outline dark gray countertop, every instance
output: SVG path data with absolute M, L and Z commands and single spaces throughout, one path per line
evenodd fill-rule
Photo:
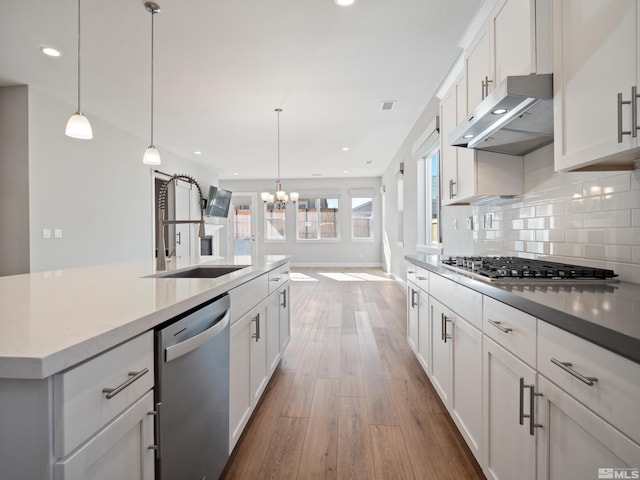
M 440 266 L 438 255 L 408 255 L 404 258 L 409 262 L 477 291 L 614 352 L 640 364 L 640 284 L 622 282 L 602 285 L 574 284 L 523 284 L 511 285 L 486 283 Z

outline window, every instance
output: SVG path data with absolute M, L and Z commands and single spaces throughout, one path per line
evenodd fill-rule
M 437 147 L 418 160 L 417 182 L 418 204 L 417 212 L 418 216 L 417 220 L 418 226 L 418 245 L 432 246 L 440 243 L 439 215 L 440 203 L 439 180 L 439 150 Z
M 339 227 L 338 223 L 339 203 L 338 198 L 302 198 L 298 201 L 296 229 L 298 240 L 334 240 L 339 239 Z
M 285 208 L 279 209 L 275 209 L 272 204 L 267 204 L 265 210 L 265 240 L 272 241 L 286 241 L 286 236 L 285 232 L 286 228 L 286 212 Z
M 248 204 L 238 203 L 233 205 L 232 210 L 233 217 L 232 219 L 233 225 L 234 255 L 251 255 L 251 206 Z
M 358 198 L 352 198 L 352 210 L 351 214 L 352 218 L 352 240 L 373 240 L 373 216 L 372 209 L 373 197 L 360 197 Z

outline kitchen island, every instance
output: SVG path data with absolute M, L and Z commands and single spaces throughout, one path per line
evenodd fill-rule
M 154 478 L 154 458 L 158 449 L 154 425 L 157 412 L 154 403 L 154 328 L 223 294 L 229 292 L 232 337 L 231 366 L 230 404 L 235 405 L 248 404 L 232 433 L 239 436 L 277 363 L 289 337 L 288 294 L 289 256 L 265 256 L 260 258 L 237 257 L 194 265 L 173 262 L 165 272 L 156 272 L 152 262 L 127 263 L 78 268 L 0 278 L 0 418 L 0 464 L 4 474 L 13 479 L 50 479 L 130 478 L 149 480 Z M 195 268 L 240 267 L 217 278 L 163 277 Z M 253 310 L 259 310 L 262 336 L 252 328 Z

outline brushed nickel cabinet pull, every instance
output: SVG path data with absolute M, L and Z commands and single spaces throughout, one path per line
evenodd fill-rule
M 250 321 L 254 321 L 256 325 L 255 330 L 256 333 L 252 335 L 252 339 L 253 337 L 257 343 L 260 339 L 260 315 L 259 313 Z
M 110 399 L 117 395 L 125 389 L 130 385 L 138 380 L 147 373 L 149 372 L 148 368 L 144 368 L 144 369 L 138 372 L 128 372 L 129 378 L 117 387 L 113 388 L 103 388 L 102 392 L 106 394 L 105 398 Z
M 160 412 L 161 402 L 157 402 L 155 411 L 149 411 L 148 414 L 154 416 L 155 433 L 156 439 L 155 445 L 148 446 L 148 449 L 154 450 L 156 459 L 160 459 L 160 455 L 161 451 L 160 446 Z
M 632 117 L 631 134 L 633 138 L 637 137 L 637 131 L 640 130 L 640 125 L 638 125 L 638 99 L 640 96 L 637 92 L 637 86 L 633 86 L 631 90 L 631 99 Z
M 622 101 L 622 93 L 617 93 L 617 107 L 618 129 L 618 143 L 622 143 L 624 135 L 630 135 L 633 133 L 630 131 L 623 131 L 623 127 L 622 125 L 623 121 L 622 114 L 622 106 L 625 105 L 632 104 L 632 101 Z M 633 105 L 632 107 L 632 116 L 633 114 Z M 631 129 L 635 131 L 635 128 Z M 635 127 L 633 124 L 632 127 Z
M 424 281 L 428 279 L 426 277 L 418 276 L 417 279 L 421 281 Z
M 453 199 L 456 195 L 453 191 L 453 188 L 456 183 L 453 179 L 450 179 L 449 182 L 449 199 Z
M 511 328 L 502 326 L 502 322 L 500 321 L 494 321 L 490 319 L 489 318 L 488 323 L 497 328 L 504 333 L 509 333 L 513 331 L 513 329 Z
M 519 421 L 520 425 L 524 425 L 524 419 L 529 418 L 529 432 L 531 436 L 535 436 L 535 428 L 542 428 L 543 425 L 535 423 L 534 415 L 535 413 L 535 396 L 543 396 L 543 394 L 535 392 L 535 386 L 526 384 L 523 377 L 520 377 L 519 402 Z M 524 415 L 524 389 L 529 388 L 529 413 Z
M 281 304 L 280 304 L 283 309 L 286 309 L 287 307 L 287 290 L 283 290 L 280 294 L 282 295 L 283 300 Z
M 447 334 L 447 322 L 451 322 L 451 318 L 450 320 L 446 315 L 442 314 L 442 339 L 444 343 L 447 343 L 447 339 L 451 339 L 452 337 L 451 335 Z
M 417 291 L 412 288 L 411 291 L 411 306 L 412 308 L 416 307 L 417 303 L 415 299 L 415 294 L 416 296 Z
M 482 82 L 482 100 L 484 100 L 489 94 L 489 84 L 494 82 L 492 81 L 494 80 L 489 80 L 488 76 L 485 76 L 485 78 Z
M 572 368 L 572 362 L 562 362 L 554 358 L 551 358 L 551 362 L 563 370 L 589 386 L 594 386 L 594 383 L 598 381 L 597 377 L 588 377 L 581 374 Z

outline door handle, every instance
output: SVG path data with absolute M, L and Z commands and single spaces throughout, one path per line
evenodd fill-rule
M 256 325 L 255 330 L 255 334 L 252 335 L 252 339 L 253 337 L 257 343 L 260 339 L 260 315 L 259 313 L 250 321 L 254 321 Z
M 181 245 L 181 232 L 178 232 L 176 233 L 177 239 L 176 243 L 179 245 Z
M 520 425 L 524 425 L 524 419 L 529 418 L 529 432 L 531 436 L 535 436 L 535 428 L 542 428 L 542 424 L 536 424 L 534 419 L 535 405 L 535 396 L 543 396 L 543 394 L 535 392 L 535 387 L 533 384 L 529 385 L 525 384 L 523 377 L 520 377 L 519 416 L 519 421 Z M 524 415 L 524 389 L 529 387 L 529 413 Z
M 623 105 L 632 105 L 632 118 L 633 116 L 633 103 L 634 98 L 628 101 L 622 101 L 622 93 L 617 93 L 617 108 L 618 130 L 618 143 L 622 143 L 624 135 L 632 135 L 636 132 L 635 124 L 632 124 L 632 128 L 628 131 L 623 131 L 623 126 L 622 109 Z M 633 94 L 633 88 L 632 91 Z
M 223 331 L 229 323 L 230 319 L 230 310 L 227 310 L 225 314 L 212 326 L 202 332 L 179 343 L 165 348 L 165 362 L 167 363 L 188 353 L 196 349 Z

